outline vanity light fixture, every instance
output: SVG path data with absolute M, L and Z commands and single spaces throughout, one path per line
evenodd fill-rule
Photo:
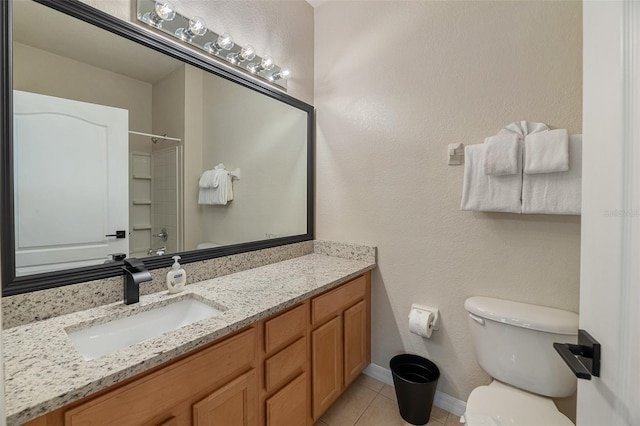
M 290 69 L 276 65 L 272 57 L 268 55 L 261 56 L 257 55 L 255 49 L 249 44 L 238 46 L 229 33 L 217 33 L 208 28 L 202 18 L 196 17 L 189 18 L 177 12 L 173 4 L 167 0 L 137 0 L 137 19 L 147 25 L 163 33 L 179 39 L 189 44 L 189 46 L 198 48 L 217 59 L 233 65 L 238 69 L 249 73 L 255 77 L 286 90 L 287 86 L 287 80 L 291 74 Z
M 213 42 L 208 42 L 204 44 L 204 47 L 209 53 L 217 55 L 223 50 L 227 51 L 233 48 L 234 44 L 233 38 L 227 32 L 218 36 L 217 40 Z
M 141 20 L 147 23 L 153 27 L 160 29 L 164 21 L 172 21 L 175 17 L 176 13 L 175 8 L 171 2 L 164 0 L 156 0 L 152 11 L 144 13 Z
M 176 30 L 175 35 L 184 41 L 189 42 L 189 43 L 193 41 L 194 36 L 201 36 L 205 35 L 208 30 L 206 24 L 202 18 L 198 17 L 192 17 L 188 22 L 188 26 L 185 28 L 180 28 Z
M 279 71 L 275 72 L 268 77 L 269 80 L 273 82 L 280 80 L 284 80 L 288 79 L 290 75 L 290 71 L 289 68 L 284 67 L 286 68 L 283 68 Z

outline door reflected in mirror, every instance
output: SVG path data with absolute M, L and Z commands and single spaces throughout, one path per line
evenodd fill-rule
M 13 7 L 14 170 L 14 214 L 16 277 L 109 262 L 116 253 L 139 258 L 307 234 L 308 112 L 34 2 L 18 0 Z M 241 170 L 239 179 L 215 168 L 221 163 L 227 171 Z

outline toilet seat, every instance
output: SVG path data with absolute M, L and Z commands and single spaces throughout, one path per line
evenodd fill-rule
M 467 426 L 500 426 L 504 425 L 533 426 L 574 426 L 573 422 L 557 410 L 556 406 L 551 399 L 520 390 L 498 382 L 495 382 L 488 386 L 482 386 L 473 390 L 467 402 L 464 418 Z

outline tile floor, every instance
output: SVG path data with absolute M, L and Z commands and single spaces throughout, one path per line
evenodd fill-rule
M 354 382 L 334 404 L 328 410 L 314 426 L 406 426 L 410 425 L 401 418 L 398 410 L 394 388 L 377 380 L 365 375 L 361 375 Z M 434 406 L 432 409 L 428 426 L 460 426 L 459 417 Z

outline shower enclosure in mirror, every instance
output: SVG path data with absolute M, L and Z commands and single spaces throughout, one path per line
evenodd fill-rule
M 171 254 L 181 253 L 184 263 L 218 256 L 312 239 L 313 194 L 312 107 L 288 96 L 218 66 L 183 47 L 75 1 L 21 0 L 3 6 L 3 21 L 12 20 L 13 33 L 4 33 L 3 60 L 13 68 L 2 72 L 13 77 L 2 88 L 10 102 L 3 111 L 3 205 L 13 207 L 3 218 L 2 240 L 3 294 L 11 294 L 121 274 L 122 257 L 142 257 L 149 268 L 169 266 Z
M 182 145 L 180 140 L 174 141 L 163 135 L 161 137 L 132 134 L 128 135 L 130 140 L 129 183 L 129 227 L 130 233 L 129 256 L 138 258 L 182 251 L 182 236 L 180 194 L 182 183 Z M 134 150 L 133 138 L 141 139 L 140 149 Z

